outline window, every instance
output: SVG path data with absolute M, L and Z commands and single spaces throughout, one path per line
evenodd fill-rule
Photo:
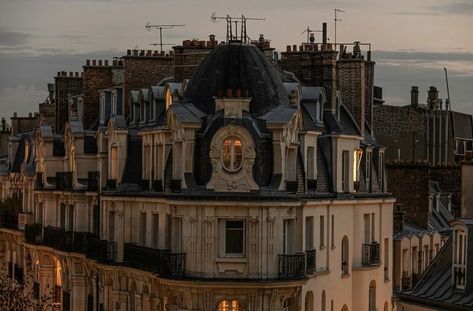
M 353 161 L 353 181 L 358 182 L 360 179 L 360 168 L 361 160 L 363 152 L 362 149 L 356 149 L 354 150 Z
M 227 171 L 232 172 L 236 172 L 241 168 L 243 160 L 243 149 L 241 140 L 235 136 L 231 136 L 226 139 L 223 143 L 222 150 L 222 158 L 223 166 Z
M 376 241 L 375 234 L 375 213 L 372 213 L 371 216 L 371 242 L 372 242 Z
M 242 310 L 240 304 L 238 300 L 223 300 L 218 304 L 217 311 L 238 311 Z
M 418 254 L 417 247 L 412 247 L 412 252 L 411 256 L 412 260 L 412 273 L 417 273 L 418 269 Z
M 43 224 L 43 202 L 39 202 L 38 205 L 37 221 L 39 224 Z
M 109 241 L 115 241 L 115 211 L 114 213 L 113 211 L 109 213 L 108 226 L 109 226 L 108 237 Z
M 310 180 L 314 180 L 316 179 L 315 166 L 315 154 L 314 147 L 311 146 L 307 148 L 307 178 Z
M 364 223 L 364 243 L 366 244 L 370 244 L 371 242 L 371 223 L 370 225 L 371 219 L 370 214 L 365 214 L 363 215 Z
M 342 275 L 348 275 L 349 273 L 349 248 L 348 239 L 345 235 L 342 240 L 342 244 L 341 261 L 341 267 Z
M 100 234 L 99 233 L 100 215 L 100 210 L 98 205 L 94 205 L 93 208 L 93 223 L 92 232 L 96 235 Z
M 171 106 L 173 100 L 171 92 L 171 89 L 169 88 L 167 88 L 165 96 L 166 110 Z
M 146 223 L 147 217 L 146 213 L 140 213 L 139 236 L 139 243 L 142 245 L 146 245 Z
M 427 268 L 429 264 L 429 247 L 428 245 L 424 245 L 423 248 L 423 270 L 424 272 Z
M 294 219 L 285 219 L 283 223 L 284 226 L 283 231 L 283 238 L 284 248 L 283 250 L 284 254 L 294 254 L 295 250 L 294 245 L 295 232 L 294 223 Z
M 454 233 L 453 266 L 453 281 L 456 288 L 464 289 L 466 282 L 467 258 L 467 243 L 468 239 L 465 231 L 460 229 L 456 229 Z
M 224 220 L 225 231 L 224 240 L 225 241 L 224 246 L 225 253 L 224 255 L 228 257 L 243 257 L 245 254 L 245 225 L 244 221 L 240 220 Z
M 367 151 L 366 156 L 366 187 L 368 192 L 371 192 L 371 162 L 372 164 L 371 155 L 371 151 Z
M 68 212 L 68 222 L 67 227 L 68 231 L 74 231 L 74 205 L 69 205 Z
M 102 125 L 105 121 L 105 95 L 103 92 L 100 97 L 100 122 Z
M 325 246 L 325 227 L 324 229 L 325 222 L 324 217 L 322 214 L 320 217 L 320 227 L 319 225 L 320 231 L 320 248 L 324 248 Z
M 180 217 L 173 217 L 172 220 L 172 241 L 172 250 L 175 252 L 181 252 L 182 250 L 182 218 Z
M 308 291 L 306 294 L 305 299 L 305 311 L 313 311 L 314 309 L 314 298 L 313 293 L 312 291 Z
M 389 278 L 389 240 L 390 239 L 386 238 L 384 244 L 384 280 L 388 280 Z
M 60 206 L 59 210 L 60 216 L 60 222 L 59 227 L 61 228 L 65 228 L 66 224 L 66 207 L 64 203 L 61 203 Z
M 344 192 L 349 192 L 349 153 L 347 150 L 343 150 L 342 153 L 342 174 L 341 178 L 342 190 Z
M 305 249 L 308 250 L 313 250 L 314 248 L 314 240 L 313 242 L 314 234 L 314 217 L 312 216 L 308 216 L 310 217 L 306 217 L 305 230 L 306 234 L 305 235 Z
M 379 161 L 378 165 L 379 173 L 379 180 L 381 184 L 381 191 L 384 192 L 384 178 L 385 180 L 384 173 L 384 152 L 379 151 L 379 157 L 378 161 Z
M 369 289 L 369 311 L 376 311 L 376 284 L 374 280 L 370 282 Z
M 109 179 L 116 180 L 117 178 L 117 172 L 118 168 L 117 163 L 118 152 L 117 151 L 117 147 L 113 146 L 112 146 L 110 150 L 110 170 Z
M 296 181 L 296 148 L 287 148 L 286 170 L 286 180 L 289 181 Z
M 325 290 L 322 291 L 321 302 L 321 311 L 326 311 L 326 295 Z
M 159 238 L 159 214 L 153 214 L 152 217 L 152 247 L 157 248 L 158 248 Z
M 335 248 L 335 239 L 334 235 L 335 229 L 334 231 L 335 227 L 335 219 L 333 213 L 331 216 L 331 247 L 334 248 Z

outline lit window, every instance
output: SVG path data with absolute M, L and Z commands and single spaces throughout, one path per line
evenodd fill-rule
M 224 300 L 219 303 L 217 311 L 238 311 L 242 309 L 238 300 Z
M 466 284 L 467 257 L 467 241 L 468 241 L 466 232 L 463 230 L 455 230 L 454 235 L 454 242 L 453 265 L 453 280 L 455 288 L 464 289 Z
M 228 138 L 223 142 L 222 153 L 222 158 L 223 166 L 227 171 L 232 172 L 236 172 L 241 168 L 243 160 L 243 149 L 241 140 L 234 136 Z

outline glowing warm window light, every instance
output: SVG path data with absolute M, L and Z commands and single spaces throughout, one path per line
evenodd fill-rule
M 360 168 L 361 160 L 363 152 L 362 149 L 356 149 L 354 150 L 353 163 L 353 181 L 359 181 L 360 179 Z
M 236 172 L 241 168 L 243 160 L 243 148 L 241 140 L 235 136 L 230 136 L 223 142 L 222 151 L 222 159 L 223 165 L 225 169 L 231 172 Z
M 238 300 L 224 300 L 220 302 L 218 306 L 218 311 L 240 311 L 241 309 L 240 304 Z

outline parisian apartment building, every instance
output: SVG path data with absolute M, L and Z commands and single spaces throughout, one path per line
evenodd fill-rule
M 263 34 L 253 41 L 244 36 L 231 34 L 219 41 L 213 34 L 206 40 L 185 40 L 168 52 L 130 49 L 114 60 L 87 59 L 77 72 L 58 71 L 47 88 L 48 97 L 38 106 L 38 113 L 2 121 L 0 138 L 0 274 L 20 285 L 24 310 L 123 311 L 151 310 L 156 311 L 319 311 L 473 310 L 473 278 L 467 268 L 473 259 L 473 227 L 469 193 L 473 165 L 467 164 L 470 139 L 453 131 L 437 138 L 450 141 L 437 150 L 417 147 L 410 149 L 415 161 L 401 161 L 409 142 L 396 148 L 380 128 L 383 116 L 390 118 L 391 108 L 383 103 L 379 88 L 374 86 L 375 60 L 370 44 L 356 42 L 336 45 L 328 42 L 325 23 L 320 43 L 311 35 L 306 42 L 288 46 L 278 54 Z M 390 187 L 390 171 L 422 167 L 420 156 L 445 169 L 461 170 L 457 194 L 428 176 L 439 167 L 426 165 L 423 213 L 416 214 L 405 197 L 398 205 Z M 432 88 L 428 106 L 417 104 L 408 109 L 421 110 L 423 126 L 433 128 L 432 123 L 468 119 L 442 108 L 437 94 Z M 463 145 L 465 158 L 458 158 Z

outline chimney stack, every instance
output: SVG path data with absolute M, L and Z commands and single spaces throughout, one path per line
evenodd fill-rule
M 5 132 L 6 130 L 6 122 L 5 118 L 2 118 L 1 121 L 2 131 Z
M 418 107 L 418 98 L 419 94 L 418 87 L 416 86 L 412 86 L 411 89 L 410 94 L 411 92 L 411 107 Z
M 438 109 L 438 91 L 435 86 L 431 86 L 428 91 L 428 97 L 427 101 L 429 108 L 429 109 L 434 110 Z

